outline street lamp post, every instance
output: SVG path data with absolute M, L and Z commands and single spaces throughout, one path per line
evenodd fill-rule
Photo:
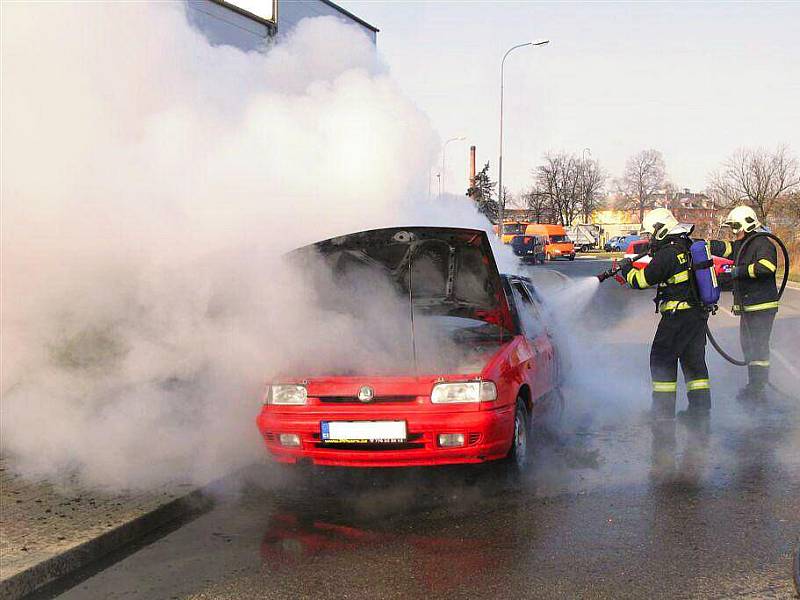
M 584 186 L 583 190 L 584 198 L 583 204 L 584 208 L 583 210 L 584 214 L 583 215 L 585 223 L 583 224 L 588 224 L 589 216 L 586 211 L 586 200 L 589 199 L 585 196 L 586 192 L 586 178 L 588 166 L 587 163 L 587 155 L 591 157 L 591 149 L 587 147 L 583 149 L 582 153 L 581 170 L 580 169 L 581 174 L 582 182 Z
M 529 42 L 513 46 L 506 51 L 501 62 L 500 108 L 500 138 L 498 168 L 498 204 L 499 208 L 498 215 L 498 237 L 502 238 L 503 233 L 504 205 L 502 178 L 503 142 L 503 112 L 504 90 L 504 64 L 506 59 L 511 52 L 516 49 L 528 46 L 542 46 L 548 44 L 550 40 L 540 40 L 542 41 Z
M 445 154 L 447 145 L 451 142 L 456 141 L 462 141 L 466 140 L 466 137 L 462 136 L 452 138 L 448 139 L 443 145 L 442 152 L 442 161 L 441 178 L 441 182 L 440 201 L 445 189 L 444 179 L 445 175 Z

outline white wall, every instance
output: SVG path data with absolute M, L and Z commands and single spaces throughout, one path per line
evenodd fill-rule
M 333 16 L 341 19 L 346 22 L 357 25 L 368 35 L 372 42 L 376 44 L 376 32 L 358 22 L 328 3 L 321 0 L 278 0 L 278 29 L 280 35 L 287 34 L 302 18 L 318 16 Z
M 231 45 L 246 51 L 260 50 L 264 48 L 273 32 L 271 27 L 259 21 L 250 18 L 211 0 L 187 0 L 187 18 L 192 25 L 204 33 L 211 43 L 215 45 Z

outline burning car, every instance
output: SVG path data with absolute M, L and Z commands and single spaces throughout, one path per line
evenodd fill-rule
M 417 466 L 483 462 L 506 459 L 518 469 L 527 465 L 531 424 L 560 409 L 558 354 L 544 320 L 540 298 L 528 278 L 499 274 L 486 233 L 480 230 L 431 227 L 375 229 L 334 238 L 292 252 L 290 259 L 300 273 L 307 274 L 310 286 L 320 280 L 336 282 L 336 290 L 325 295 L 331 314 L 344 309 L 360 315 L 382 299 L 381 284 L 392 289 L 392 307 L 406 312 L 403 326 L 394 329 L 391 372 L 367 366 L 342 372 L 312 373 L 287 373 L 273 378 L 267 386 L 257 424 L 269 454 L 276 462 L 361 467 Z M 342 340 L 342 354 L 360 340 Z

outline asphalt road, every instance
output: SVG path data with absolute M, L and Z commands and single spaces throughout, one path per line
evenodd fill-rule
M 329 471 L 312 475 L 289 473 L 264 465 L 254 466 L 218 491 L 215 509 L 169 532 L 67 590 L 58 590 L 63 598 L 405 598 L 409 597 L 448 598 L 791 598 L 791 551 L 800 540 L 800 400 L 773 393 L 767 407 L 742 407 L 732 398 L 745 380 L 744 370 L 725 363 L 708 348 L 715 408 L 709 434 L 691 434 L 681 426 L 675 451 L 654 448 L 643 416 L 649 405 L 648 345 L 657 322 L 649 292 L 634 292 L 609 281 L 599 287 L 589 276 L 609 264 L 603 261 L 580 260 L 525 268 L 550 302 L 561 343 L 569 348 L 571 367 L 567 389 L 568 410 L 560 429 L 538 440 L 533 469 L 521 482 L 494 466 L 423 470 Z M 774 335 L 773 381 L 787 393 L 800 394 L 800 291 L 788 291 Z M 711 323 L 721 342 L 739 355 L 736 320 L 721 310 Z

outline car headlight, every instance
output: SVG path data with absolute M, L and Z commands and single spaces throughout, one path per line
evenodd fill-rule
M 305 405 L 307 401 L 307 390 L 305 386 L 292 384 L 273 384 L 268 387 L 265 400 L 267 404 L 280 405 Z
M 475 403 L 483 401 L 494 401 L 497 397 L 497 392 L 495 384 L 489 381 L 479 382 L 474 382 L 439 383 L 434 386 L 431 395 L 431 403 Z

